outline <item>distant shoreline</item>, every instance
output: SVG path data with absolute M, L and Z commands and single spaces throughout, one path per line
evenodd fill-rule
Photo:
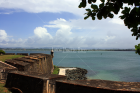
M 114 50 L 116 49 L 105 50 L 101 49 L 93 50 L 64 50 L 52 49 L 55 51 L 62 51 L 66 52 L 69 51 L 67 52 L 72 51 L 135 51 L 135 49 L 122 49 Z M 52 50 L 44 49 L 2 49 L 5 51 L 50 51 Z

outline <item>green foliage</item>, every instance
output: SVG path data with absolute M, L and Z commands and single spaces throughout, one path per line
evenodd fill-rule
M 0 49 L 0 54 L 5 54 L 5 51 L 1 50 Z
M 137 55 L 137 52 L 140 56 L 140 44 L 136 45 L 135 46 L 135 50 L 137 51 L 135 51 Z
M 107 0 L 105 3 L 105 0 L 99 0 L 102 2 L 99 5 L 99 6 L 95 4 L 97 0 L 86 0 L 82 0 L 82 1 L 79 6 L 79 8 L 85 8 L 87 4 L 87 1 L 88 1 L 89 4 L 91 4 L 91 9 L 86 9 L 87 13 L 84 13 L 88 15 L 87 16 L 83 18 L 86 19 L 90 17 L 93 19 L 91 20 L 95 20 L 95 18 L 98 18 L 100 21 L 103 17 L 104 18 L 106 19 L 107 17 L 112 18 L 114 17 L 114 14 L 118 14 L 118 12 L 119 12 L 121 8 L 122 10 L 122 15 L 118 17 L 123 20 L 124 20 L 125 27 L 126 25 L 130 30 L 131 28 L 132 36 L 136 36 L 136 39 L 137 41 L 139 37 L 140 39 L 140 26 L 139 28 L 140 22 L 140 4 L 139 0 Z M 125 7 L 123 8 L 124 3 L 125 4 L 127 4 L 132 6 L 134 6 L 130 8 L 129 6 L 127 7 Z M 140 51 L 137 52 L 140 53 Z
M 82 1 L 79 6 L 79 8 L 84 7 L 86 7 L 86 0 L 82 0 Z
M 92 3 L 91 8 L 96 10 L 97 8 L 98 10 L 98 6 L 94 4 L 93 5 Z
M 54 65 L 54 70 L 52 74 L 59 74 L 59 68 L 58 67 Z

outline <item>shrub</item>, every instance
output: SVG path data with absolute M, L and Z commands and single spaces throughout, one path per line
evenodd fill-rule
M 1 50 L 0 49 L 0 54 L 5 54 L 5 51 Z
M 58 67 L 54 65 L 54 69 L 53 74 L 59 74 L 59 68 Z

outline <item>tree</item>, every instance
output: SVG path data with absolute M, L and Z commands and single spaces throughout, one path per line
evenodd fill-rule
M 140 44 L 136 45 L 135 46 L 136 54 L 137 52 L 140 56 Z
M 0 54 L 5 54 L 5 51 L 1 50 L 0 49 Z
M 112 18 L 114 17 L 114 14 L 118 14 L 118 12 L 119 12 L 121 8 L 122 10 L 122 15 L 118 17 L 123 20 L 124 20 L 124 22 L 125 26 L 126 26 L 133 32 L 132 35 L 132 36 L 136 36 L 136 39 L 137 41 L 139 37 L 140 39 L 140 1 L 138 0 L 110 0 L 104 1 L 106 0 L 99 0 L 102 2 L 98 5 L 95 4 L 97 0 L 82 0 L 80 4 L 79 3 L 79 8 L 85 8 L 87 4 L 88 1 L 88 4 L 91 4 L 91 8 L 90 9 L 86 9 L 87 13 L 85 13 L 86 15 L 84 18 L 85 20 L 90 17 L 93 19 L 91 20 L 95 20 L 96 16 L 100 21 L 103 17 L 104 18 L 106 19 L 107 17 Z M 140 44 L 136 45 L 135 46 L 136 54 L 137 52 L 140 56 Z M 125 4 L 129 5 L 127 7 L 123 7 L 124 3 Z M 134 7 L 129 7 L 132 6 Z

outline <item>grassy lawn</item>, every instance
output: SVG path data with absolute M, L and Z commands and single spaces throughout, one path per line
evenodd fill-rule
M 0 61 L 6 62 L 5 61 L 5 60 L 10 59 L 22 57 L 24 57 L 24 55 L 0 55 Z
M 12 93 L 5 87 L 3 86 L 6 84 L 0 83 L 0 93 Z
M 54 65 L 54 70 L 52 74 L 59 74 L 59 68 L 58 67 Z

